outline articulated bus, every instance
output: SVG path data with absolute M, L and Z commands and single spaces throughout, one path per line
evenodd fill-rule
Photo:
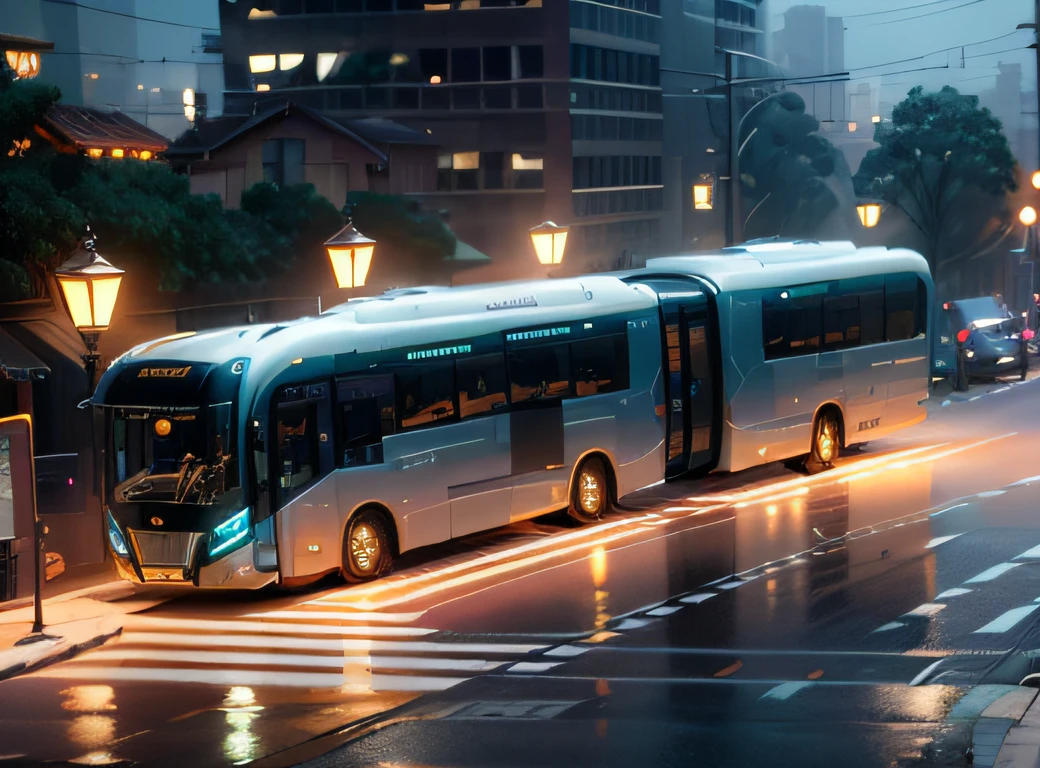
M 775 243 L 736 247 L 707 255 L 653 259 L 642 269 L 608 275 L 456 288 L 403 289 L 345 303 L 319 316 L 289 323 L 180 334 L 137 346 L 112 363 L 91 400 L 105 414 L 105 501 L 109 546 L 122 577 L 137 582 L 177 582 L 204 587 L 259 588 L 271 583 L 304 583 L 336 571 L 349 581 L 369 580 L 387 572 L 396 554 L 562 509 L 581 521 L 596 521 L 621 497 L 665 479 L 789 459 L 813 472 L 831 465 L 841 448 L 922 420 L 928 390 L 931 284 L 925 259 L 909 251 L 855 248 L 851 243 Z

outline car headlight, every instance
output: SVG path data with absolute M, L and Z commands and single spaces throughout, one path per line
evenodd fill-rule
M 214 528 L 209 541 L 209 555 L 213 556 L 229 550 L 242 542 L 249 533 L 249 517 L 250 509 L 247 507 Z
M 127 544 L 111 512 L 109 510 L 107 514 L 108 528 L 108 537 L 111 548 L 118 555 L 122 557 L 128 557 L 129 555 Z

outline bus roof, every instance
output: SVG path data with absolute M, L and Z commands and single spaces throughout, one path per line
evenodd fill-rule
M 400 289 L 378 296 L 358 299 L 336 306 L 320 316 L 279 324 L 252 325 L 175 335 L 136 346 L 121 359 L 128 364 L 162 360 L 207 363 L 221 363 L 237 358 L 251 358 L 256 364 L 266 360 L 271 366 L 288 365 L 296 358 L 321 356 L 341 352 L 364 352 L 430 342 L 454 340 L 570 318 L 593 317 L 654 307 L 654 300 L 613 276 L 598 275 L 575 278 L 505 283 L 449 288 L 439 287 Z
M 925 276 L 929 274 L 927 262 L 922 256 L 910 250 L 881 247 L 858 248 L 851 242 L 774 241 L 762 243 L 752 243 L 701 254 L 679 255 L 649 259 L 640 274 L 682 274 L 699 277 L 711 283 L 719 292 L 776 287 L 819 281 L 903 272 L 912 272 Z

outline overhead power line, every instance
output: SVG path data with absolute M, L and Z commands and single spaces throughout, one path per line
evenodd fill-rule
M 879 22 L 865 26 L 870 27 L 888 25 L 918 19 L 929 17 L 975 5 L 987 1 L 985 0 L 970 0 L 957 6 L 942 9 L 914 16 L 904 17 L 903 18 Z
M 82 9 L 120 17 L 133 19 L 139 21 L 177 27 L 202 30 L 207 31 L 219 32 L 220 28 L 212 28 L 195 24 L 189 24 L 138 16 L 133 14 L 110 10 L 93 6 L 83 4 L 74 0 L 42 0 L 45 2 L 67 6 L 74 6 Z
M 945 4 L 954 0 L 931 0 L 931 2 L 922 3 L 917 5 L 909 6 L 881 11 L 873 11 L 864 13 L 843 15 L 842 19 L 868 17 L 892 13 L 903 12 L 920 8 L 928 7 Z

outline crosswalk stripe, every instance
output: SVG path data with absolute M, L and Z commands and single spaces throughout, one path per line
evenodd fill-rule
M 368 667 L 372 671 L 433 671 L 482 672 L 497 668 L 509 662 L 501 661 L 494 662 L 481 659 L 453 659 L 414 657 L 345 656 L 209 651 L 187 651 L 124 649 L 117 647 L 97 651 L 81 661 L 72 661 L 73 666 L 88 662 L 95 663 L 107 661 L 161 661 L 173 664 L 182 663 L 192 663 L 198 665 L 252 665 L 258 667 L 313 667 L 346 670 Z
M 784 701 L 788 699 L 799 691 L 812 685 L 812 682 L 801 681 L 797 682 L 790 682 L 781 684 L 771 689 L 761 696 L 759 700 L 771 700 Z
M 955 534 L 954 535 L 950 535 L 932 539 L 925 547 L 927 549 L 931 549 L 941 545 L 957 538 L 964 534 Z
M 347 636 L 382 637 L 422 636 L 434 633 L 438 630 L 414 627 L 376 626 L 337 626 L 317 624 L 288 624 L 276 622 L 252 621 L 181 619 L 130 615 L 126 623 L 128 628 L 211 631 L 219 631 L 266 634 L 323 634 Z
M 157 668 L 59 665 L 44 668 L 35 673 L 39 677 L 85 680 L 132 681 L 208 684 L 223 686 L 322 688 L 350 688 L 352 683 L 341 673 L 311 673 L 279 671 L 201 668 Z M 367 691 L 423 692 L 445 690 L 469 679 L 456 677 L 385 675 L 374 674 L 358 688 Z
M 1008 571 L 1021 565 L 1020 563 L 1009 563 L 1005 562 L 990 568 L 980 573 L 963 583 L 968 584 L 981 583 L 991 581 L 997 578 Z
M 454 643 L 430 641 L 408 641 L 350 638 L 337 639 L 311 638 L 271 635 L 212 635 L 135 632 L 125 632 L 121 637 L 119 645 L 135 644 L 169 646 L 251 648 L 274 648 L 321 651 L 356 651 L 361 652 L 378 651 L 412 653 L 423 652 L 436 654 L 524 655 L 545 649 L 546 645 L 506 643 Z
M 386 614 L 374 612 L 329 611 L 313 610 L 277 610 L 261 613 L 247 614 L 247 618 L 272 619 L 336 620 L 383 623 L 388 624 L 403 623 L 409 623 L 422 617 L 425 612 L 410 613 Z M 342 603 L 320 603 L 319 605 L 336 605 L 342 608 Z
M 937 600 L 946 599 L 971 593 L 973 590 L 961 588 L 951 588 L 937 595 L 934 599 Z
M 1011 609 L 979 629 L 975 630 L 974 634 L 980 634 L 987 633 L 991 634 L 1007 632 L 1024 619 L 1039 608 L 1040 605 L 1035 604 Z
M 1016 556 L 1014 559 L 1033 559 L 1040 558 L 1040 544 Z

